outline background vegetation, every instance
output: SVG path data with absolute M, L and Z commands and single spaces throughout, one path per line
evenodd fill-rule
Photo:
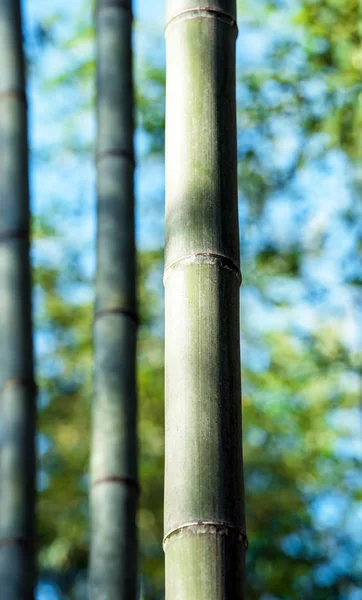
M 244 452 L 248 538 L 248 600 L 341 599 L 362 599 L 362 480 L 361 469 L 362 392 L 361 295 L 362 273 L 361 163 L 362 67 L 361 20 L 357 0 L 282 0 L 275 2 L 245 0 L 239 5 L 238 84 L 239 195 L 243 284 L 241 291 Z M 92 161 L 93 136 L 94 64 L 92 9 L 90 2 L 79 0 L 64 8 L 64 3 L 41 1 L 27 4 L 27 43 L 30 80 L 34 238 L 36 342 L 39 385 L 39 533 L 41 577 L 38 598 L 85 598 L 88 537 L 88 507 L 87 502 L 90 401 L 92 382 L 92 288 L 94 264 L 94 177 Z M 141 321 L 138 354 L 141 508 L 139 512 L 140 542 L 140 594 L 144 600 L 163 598 L 162 508 L 163 492 L 163 291 L 162 287 L 164 94 L 163 2 L 154 0 L 153 7 L 141 0 L 136 8 L 135 38 L 137 101 L 137 225 Z

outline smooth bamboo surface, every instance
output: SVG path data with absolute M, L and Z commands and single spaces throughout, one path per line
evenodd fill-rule
M 166 319 L 166 454 L 165 477 L 165 526 L 166 600 L 240 600 L 244 598 L 244 565 L 246 544 L 242 460 L 239 293 L 240 282 L 237 189 L 235 79 L 235 42 L 237 33 L 235 2 L 219 0 L 198 5 L 190 0 L 168 0 L 166 34 L 166 228 L 165 289 Z
M 132 29 L 132 4 L 130 0 L 114 1 L 98 0 L 96 12 L 97 72 L 97 251 L 96 296 L 94 332 L 95 370 L 91 464 L 91 534 L 90 597 L 94 600 L 136 600 L 137 556 L 136 515 L 138 500 L 136 412 L 136 346 L 137 324 L 133 175 L 134 169 L 133 144 Z
M 33 354 L 31 308 L 31 283 L 29 253 L 29 208 L 27 114 L 20 2 L 16 0 L 0 0 L 0 243 L 0 598 L 5 600 L 30 600 L 34 599 L 35 571 L 35 427 L 36 399 L 33 366 Z

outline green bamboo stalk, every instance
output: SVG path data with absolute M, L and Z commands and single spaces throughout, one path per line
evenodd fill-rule
M 0 486 L 0 597 L 9 600 L 31 600 L 34 596 L 35 575 L 34 522 L 35 486 L 35 424 L 36 400 L 34 376 L 31 313 L 31 283 L 29 253 L 29 203 L 28 170 L 27 115 L 25 89 L 25 72 L 22 42 L 21 9 L 19 0 L 0 0 L 0 250 Z
M 98 0 L 96 12 L 97 66 L 97 178 L 98 212 L 96 297 L 94 335 L 95 363 L 95 390 L 93 406 L 93 434 L 91 464 L 91 537 L 90 592 L 93 600 L 134 600 L 136 596 L 137 556 L 136 514 L 138 501 L 136 411 L 136 379 L 135 375 L 137 322 L 134 216 L 134 190 L 132 48 L 132 0 Z
M 165 523 L 166 599 L 175 600 L 239 600 L 244 598 L 244 566 L 246 545 L 242 461 L 239 307 L 239 289 L 240 283 L 237 190 L 235 81 L 235 44 L 237 32 L 235 0 L 167 0 L 166 53 L 166 247 L 165 272 L 166 334 L 166 454 L 165 477 Z

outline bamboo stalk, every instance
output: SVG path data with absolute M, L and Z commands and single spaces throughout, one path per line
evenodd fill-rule
M 166 422 L 165 523 L 166 598 L 173 600 L 239 600 L 244 598 L 244 563 L 246 545 L 242 465 L 239 296 L 240 287 L 236 146 L 235 69 L 236 9 L 234 0 L 210 0 L 198 4 L 195 0 L 167 0 L 166 36 L 166 212 L 165 302 L 166 306 Z
M 136 411 L 136 346 L 137 324 L 133 173 L 134 169 L 133 146 L 132 26 L 132 0 L 98 0 L 96 12 L 97 64 L 97 184 L 98 206 L 96 297 L 94 333 L 95 367 L 95 389 L 93 405 L 93 434 L 91 464 L 91 538 L 90 593 L 92 599 L 134 600 L 136 596 L 137 556 L 136 515 L 138 501 Z
M 34 598 L 35 575 L 35 429 L 36 397 L 34 380 L 31 305 L 31 282 L 29 252 L 29 206 L 27 116 L 25 88 L 25 72 L 22 42 L 21 10 L 19 0 L 0 0 L 0 55 L 1 59 L 0 80 L 0 428 L 0 597 L 9 600 L 30 600 Z

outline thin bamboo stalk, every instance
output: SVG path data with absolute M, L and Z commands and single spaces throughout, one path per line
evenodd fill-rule
M 166 334 L 166 455 L 165 478 L 165 523 L 166 597 L 171 600 L 239 600 L 244 598 L 244 565 L 246 544 L 242 460 L 239 302 L 240 273 L 237 192 L 235 74 L 236 9 L 234 0 L 167 0 L 166 53 L 166 245 L 165 272 Z
M 90 593 L 93 600 L 110 599 L 134 600 L 136 596 L 137 556 L 136 514 L 138 501 L 136 411 L 136 346 L 137 324 L 133 173 L 134 169 L 133 140 L 132 30 L 132 0 L 98 0 L 96 12 L 97 64 L 97 180 L 98 210 L 96 297 L 94 333 L 95 367 L 95 389 L 93 405 L 93 434 L 91 464 L 91 538 Z
M 25 89 L 25 72 L 22 42 L 21 10 L 19 0 L 0 0 L 0 55 L 1 59 L 0 80 L 0 425 L 0 597 L 9 600 L 31 600 L 34 596 L 35 574 L 35 520 L 34 516 L 35 496 L 35 428 L 36 398 L 33 368 L 33 355 L 31 309 L 31 282 L 29 252 L 29 202 L 28 169 L 27 113 Z

